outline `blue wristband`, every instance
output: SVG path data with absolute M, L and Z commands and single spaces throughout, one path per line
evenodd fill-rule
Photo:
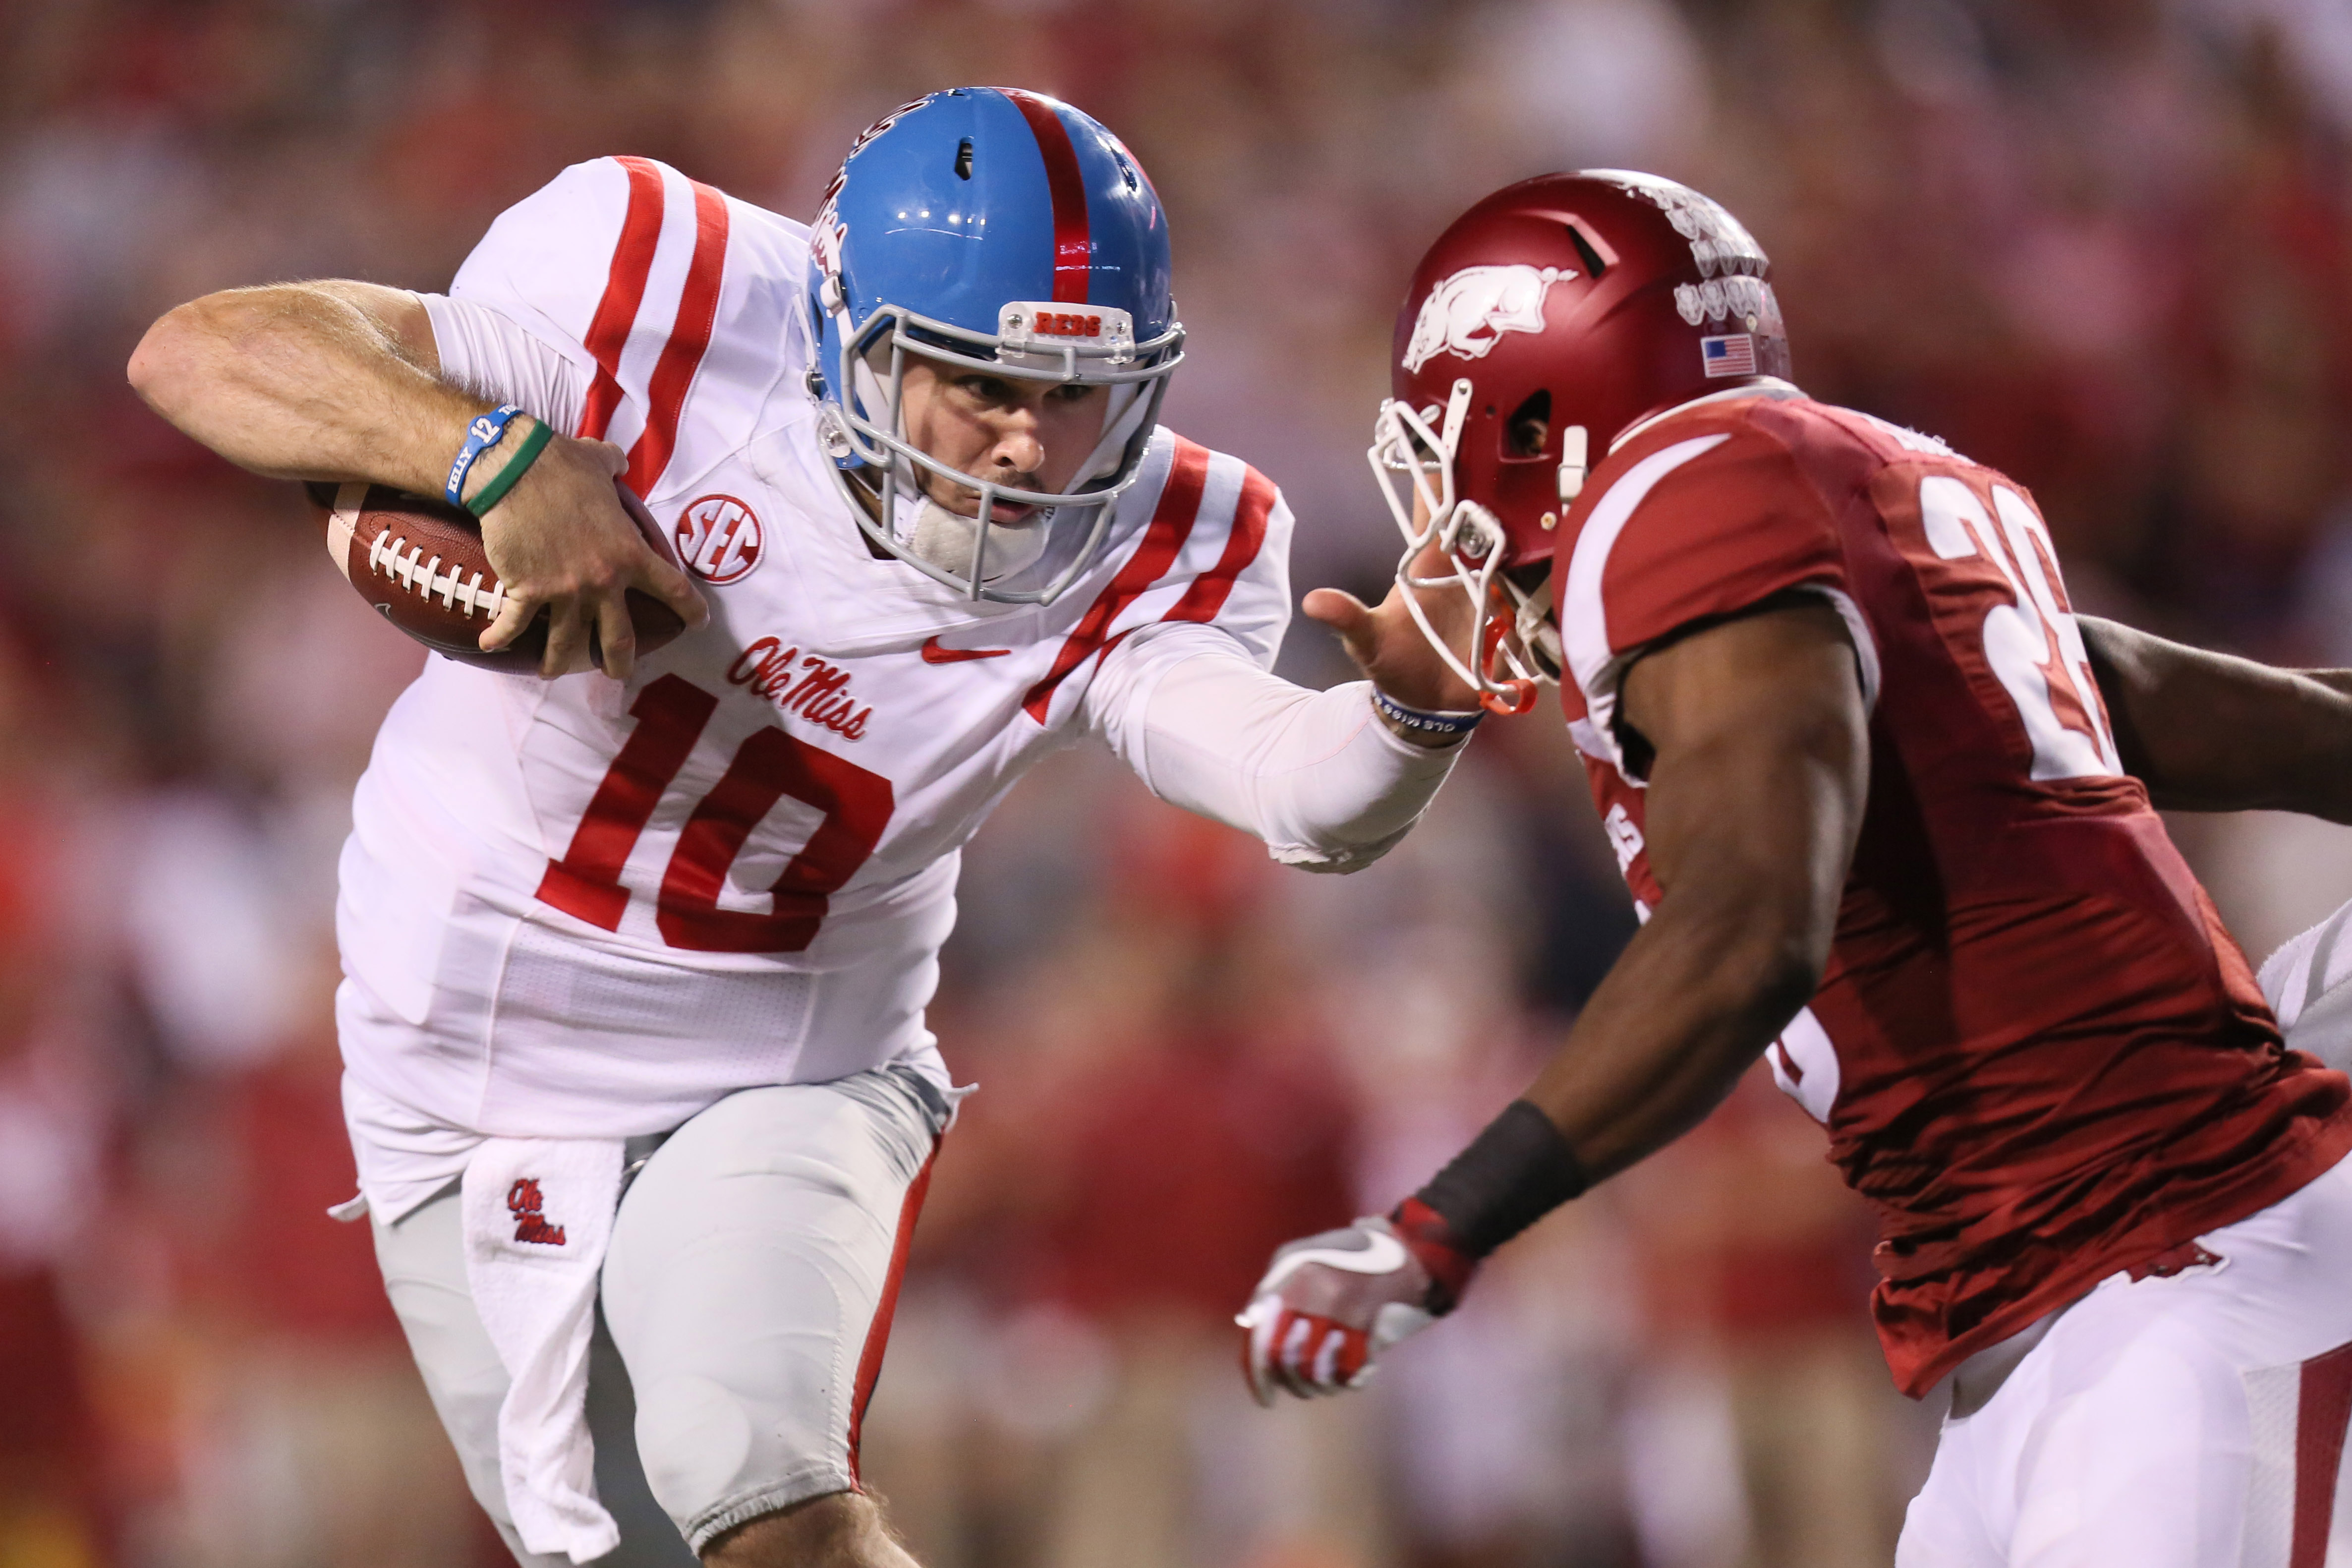
M 1412 709 L 1395 701 L 1374 685 L 1370 689 L 1371 701 L 1376 710 L 1392 722 L 1407 729 L 1425 733 L 1455 737 L 1466 735 L 1483 721 L 1485 710 L 1475 710 L 1461 712 L 1431 712 Z
M 452 506 L 464 507 L 463 491 L 465 481 L 473 465 L 483 453 L 499 444 L 512 418 L 524 412 L 519 405 L 510 404 L 501 405 L 469 421 L 464 444 L 451 465 L 445 488 L 445 497 Z

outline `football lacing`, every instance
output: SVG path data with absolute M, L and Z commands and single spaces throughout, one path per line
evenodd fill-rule
M 387 531 L 379 532 L 370 543 L 367 563 L 372 574 L 387 581 L 395 581 L 404 589 L 428 601 L 437 595 L 445 608 L 459 608 L 469 621 L 479 608 L 488 618 L 495 619 L 501 611 L 506 597 L 502 584 L 494 581 L 486 588 L 482 572 L 473 571 L 469 579 L 460 580 L 460 568 L 454 564 L 446 574 L 440 570 L 442 558 L 436 554 L 426 559 L 425 549 Z

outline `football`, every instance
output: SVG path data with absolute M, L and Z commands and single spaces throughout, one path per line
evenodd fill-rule
M 508 647 L 484 652 L 477 641 L 504 605 L 504 590 L 483 548 L 479 522 L 469 513 L 445 503 L 384 487 L 352 482 L 304 486 L 313 505 L 323 511 L 327 550 L 348 582 L 388 621 L 415 639 L 455 660 L 509 673 L 536 674 L 546 642 L 548 616 L 544 609 Z M 666 604 L 632 589 L 627 597 L 640 656 L 663 647 L 685 630 L 683 621 Z M 669 553 L 644 505 L 625 488 L 618 491 L 647 538 L 665 556 Z M 602 656 L 594 626 L 589 627 L 591 659 Z

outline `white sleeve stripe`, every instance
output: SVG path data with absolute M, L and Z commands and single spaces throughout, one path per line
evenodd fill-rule
M 663 188 L 658 234 L 637 312 L 619 353 L 615 377 L 626 395 L 606 436 L 625 449 L 633 449 L 645 431 L 652 398 L 651 384 L 662 355 L 673 334 L 697 252 L 698 212 L 692 184 L 676 169 L 655 163 Z
M 1684 439 L 1640 460 L 1601 498 L 1579 535 L 1572 552 L 1559 616 L 1565 652 L 1587 703 L 1589 721 L 1596 737 L 1607 747 L 1607 761 L 1622 764 L 1610 724 L 1616 700 L 1614 658 L 1607 628 L 1602 587 L 1608 561 L 1620 534 L 1651 490 L 1673 471 L 1731 438 L 1727 432 Z
M 667 204 L 658 166 L 644 159 L 620 158 L 613 162 L 627 181 L 627 203 L 619 236 L 614 244 L 607 281 L 582 342 L 599 365 L 577 433 L 583 439 L 605 438 L 623 394 L 617 374 L 641 310 L 644 295 L 659 241 Z
M 695 183 L 676 169 L 649 159 L 624 157 L 613 160 L 629 179 L 628 205 L 614 247 L 609 279 L 584 341 L 601 367 L 578 434 L 634 448 L 646 432 L 655 374 L 677 328 L 678 312 L 690 289 L 701 245 L 701 227 Z
M 1150 505 L 1151 517 L 1131 551 L 1065 639 L 1049 671 L 1024 696 L 1024 708 L 1040 725 L 1045 722 L 1054 693 L 1076 667 L 1117 640 L 1112 629 L 1140 597 L 1163 583 L 1185 549 L 1201 510 L 1210 477 L 1210 452 L 1180 437 L 1172 437 L 1157 478 L 1136 488 L 1150 487 L 1146 495 L 1123 497 L 1119 504 Z

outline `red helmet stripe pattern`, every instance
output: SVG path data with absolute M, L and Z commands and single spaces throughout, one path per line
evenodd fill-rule
M 1087 300 L 1091 269 L 1091 246 L 1085 185 L 1076 153 L 1067 130 L 1050 104 L 1034 93 L 1008 88 L 1003 91 L 1022 111 L 1038 143 L 1047 175 L 1053 215 L 1055 250 L 1053 299 L 1055 302 L 1084 303 Z
M 664 195 L 662 176 L 653 162 L 634 156 L 615 159 L 628 175 L 629 194 L 622 231 L 612 258 L 607 283 L 583 340 L 597 363 L 598 370 L 584 402 L 577 436 L 583 439 L 603 439 L 623 395 L 616 377 L 620 360 L 640 307 L 658 243 L 663 220 Z

